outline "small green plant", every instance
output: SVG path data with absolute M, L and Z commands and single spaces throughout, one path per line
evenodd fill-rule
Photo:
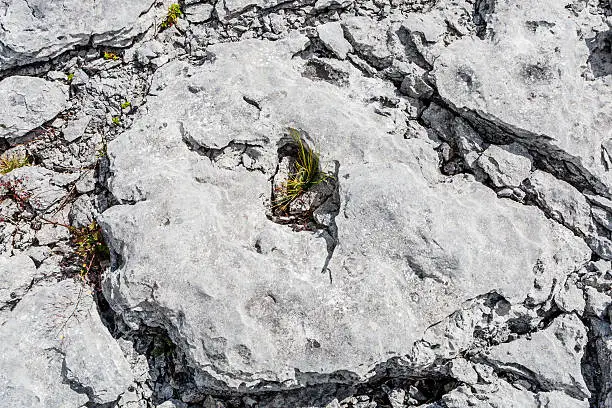
M 289 127 L 289 132 L 296 145 L 298 152 L 294 165 L 294 168 L 287 179 L 276 193 L 273 208 L 285 212 L 290 204 L 306 191 L 331 177 L 331 176 L 321 171 L 320 166 L 320 157 L 319 153 L 310 148 L 303 140 L 299 132 L 295 129 Z
M 107 157 L 107 144 L 105 143 L 103 143 L 101 147 L 97 150 L 96 155 L 96 156 L 98 159 L 102 158 Z
M 161 28 L 164 29 L 171 27 L 176 24 L 179 18 L 183 16 L 180 5 L 175 3 L 169 6 L 167 15 L 164 20 L 161 24 Z
M 119 117 L 117 116 L 116 116 L 112 118 L 112 124 L 116 126 L 117 126 L 121 125 L 121 121 Z
M 110 253 L 108 248 L 104 241 L 101 229 L 97 223 L 94 221 L 87 226 L 79 228 L 73 227 L 68 227 L 71 233 L 71 241 L 75 248 L 75 252 L 81 262 L 81 269 L 80 276 L 86 280 L 98 285 L 99 275 L 92 276 L 92 271 L 102 272 L 101 262 L 109 259 Z
M 73 81 L 75 73 L 74 75 L 74 73 L 71 73 L 67 74 L 67 82 L 70 83 Z
M 106 60 L 115 60 L 113 61 L 119 60 L 119 56 L 113 52 L 104 51 L 103 58 Z
M 126 109 L 130 107 L 131 106 L 131 102 L 130 101 L 126 101 L 122 103 L 121 106 L 122 109 Z
M 31 164 L 25 152 L 10 154 L 0 158 L 0 174 L 6 174 L 18 168 L 31 165 Z

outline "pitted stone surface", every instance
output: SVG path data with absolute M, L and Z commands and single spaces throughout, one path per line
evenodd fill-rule
M 533 208 L 497 199 L 493 192 L 467 177 L 444 178 L 438 171 L 436 154 L 429 143 L 415 139 L 410 142 L 392 135 L 393 119 L 378 114 L 359 99 L 368 90 L 352 76 L 349 98 L 347 90 L 300 75 L 304 62 L 291 56 L 304 45 L 300 37 L 278 43 L 252 41 L 209 47 L 216 59 L 197 68 L 178 61 L 159 70 L 153 82 L 147 112 L 134 127 L 109 145 L 112 174 L 110 185 L 113 195 L 126 204 L 109 208 L 101 217 L 112 248 L 123 261 L 106 282 L 106 292 L 112 306 L 135 326 L 162 322 L 193 364 L 220 383 L 203 376 L 201 382 L 210 386 L 254 386 L 263 381 L 284 382 L 283 386 L 309 384 L 336 372 L 347 378 L 365 378 L 369 369 L 393 356 L 405 354 L 428 326 L 443 318 L 468 299 L 495 290 L 513 302 L 544 301 L 557 281 L 588 259 L 590 253 L 583 242 Z M 338 159 L 341 197 L 337 243 L 327 270 L 321 271 L 328 254 L 326 240 L 318 233 L 292 231 L 267 219 L 264 199 L 270 190 L 269 179 L 275 168 L 276 150 L 287 126 L 299 127 L 313 138 L 325 164 Z M 249 148 L 237 162 L 225 147 L 244 142 Z M 224 150 L 215 162 L 188 148 Z M 165 107 L 169 103 L 178 108 L 170 112 Z M 311 372 L 321 373 L 324 377 L 310 377 Z

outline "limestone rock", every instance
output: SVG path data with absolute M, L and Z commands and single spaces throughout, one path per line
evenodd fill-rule
M 611 193 L 612 179 L 602 160 L 602 143 L 612 136 L 612 111 L 608 85 L 603 81 L 587 81 L 583 75 L 583 68 L 589 58 L 589 50 L 583 38 L 578 38 L 576 18 L 564 4 L 551 0 L 543 2 L 522 1 L 518 4 L 494 0 L 486 26 L 489 34 L 483 39 L 473 36 L 465 36 L 442 49 L 435 63 L 433 74 L 441 97 L 472 121 L 495 126 L 494 132 L 512 137 L 521 143 L 532 147 L 545 156 L 571 163 L 574 174 L 605 196 Z
M 4 256 L 0 257 L 0 309 L 5 307 L 8 303 L 22 298 L 29 288 L 37 274 L 36 267 L 33 261 L 26 255 L 22 254 L 18 254 L 13 256 Z
M 513 373 L 536 381 L 546 389 L 564 391 L 575 398 L 581 399 L 590 397 L 590 393 L 584 382 L 581 371 L 581 361 L 587 341 L 585 326 L 574 314 L 566 314 L 554 320 L 552 324 L 544 330 L 534 333 L 530 339 L 523 338 L 493 347 L 487 357 L 498 369 Z
M 478 164 L 489 177 L 494 185 L 498 187 L 517 187 L 531 174 L 532 161 L 532 157 L 525 148 L 518 144 L 514 144 L 502 146 L 492 145 L 487 148 L 482 154 L 478 160 Z
M 566 182 L 557 179 L 549 173 L 537 170 L 526 180 L 527 191 L 535 196 L 534 198 L 547 214 L 567 226 L 578 231 L 584 235 L 589 235 L 593 232 L 594 228 L 591 216 L 590 206 L 585 197 L 575 188 Z
M 5 324 L 0 327 L 0 340 L 4 346 L 0 354 L 0 381 L 3 385 L 0 400 L 2 406 L 35 408 L 83 406 L 87 402 L 102 404 L 113 402 L 125 391 L 132 381 L 129 366 L 117 344 L 102 323 L 91 295 L 86 288 L 70 280 L 65 280 L 57 283 L 36 286 L 20 301 Z
M 0 5 L 0 25 L 4 28 L 0 33 L 0 71 L 13 67 L 50 59 L 74 48 L 92 43 L 92 45 L 125 46 L 136 36 L 142 33 L 153 24 L 153 16 L 148 13 L 155 0 L 135 0 L 127 2 L 119 0 L 106 0 L 102 2 L 91 0 L 65 0 L 61 3 L 44 0 L 7 0 Z
M 193 4 L 185 8 L 185 14 L 188 20 L 193 23 L 201 23 L 209 20 L 214 9 L 214 5 L 203 3 Z
M 112 307 L 134 328 L 162 324 L 192 366 L 199 385 L 223 389 L 241 386 L 258 387 L 264 381 L 277 388 L 306 385 L 329 379 L 330 373 L 344 373 L 333 381 L 364 379 L 372 366 L 408 352 L 424 330 L 453 311 L 466 300 L 495 290 L 513 302 L 545 302 L 555 281 L 561 280 L 591 256 L 584 242 L 534 208 L 500 199 L 489 189 L 467 177 L 444 178 L 438 171 L 436 150 L 427 141 L 396 136 L 396 122 L 363 102 L 377 79 L 350 78 L 349 90 L 302 76 L 306 61 L 290 58 L 305 42 L 298 37 L 276 42 L 246 41 L 210 46 L 215 61 L 196 67 L 177 60 L 156 71 L 148 98 L 148 112 L 108 146 L 111 168 L 110 189 L 121 204 L 106 210 L 100 218 L 114 256 L 114 268 L 105 282 L 105 293 Z M 269 196 L 279 151 L 288 126 L 299 128 L 311 137 L 325 167 L 338 160 L 341 206 L 334 230 L 314 232 L 296 231 L 268 220 L 263 197 Z
M 322 43 L 340 59 L 345 59 L 348 53 L 352 51 L 353 49 L 350 43 L 346 40 L 341 26 L 339 22 L 332 22 L 320 25 L 318 25 L 317 30 L 318 36 Z
M 52 119 L 64 109 L 68 96 L 68 88 L 60 83 L 47 81 L 36 77 L 12 76 L 0 81 L 0 98 L 3 102 L 0 106 L 0 139 L 4 138 L 10 143 L 15 143 L 27 133 L 39 126 Z
M 342 25 L 345 35 L 355 50 L 363 58 L 376 68 L 383 69 L 391 65 L 393 57 L 387 45 L 387 26 L 385 21 L 377 22 L 365 17 L 352 17 L 343 21 Z

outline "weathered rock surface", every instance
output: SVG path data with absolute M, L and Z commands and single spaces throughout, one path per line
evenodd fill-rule
M 202 387 L 254 386 L 263 381 L 280 382 L 285 387 L 323 381 L 334 372 L 338 379 L 363 378 L 374 365 L 406 353 L 426 328 L 458 308 L 463 301 L 494 290 L 514 302 L 544 303 L 555 284 L 590 258 L 588 247 L 568 230 L 545 218 L 539 210 L 497 198 L 491 190 L 466 177 L 444 178 L 437 169 L 437 157 L 429 143 L 416 139 L 409 141 L 393 136 L 394 123 L 359 100 L 368 90 L 353 76 L 350 98 L 344 89 L 300 75 L 305 62 L 290 57 L 305 44 L 301 38 L 275 43 L 252 41 L 211 46 L 215 59 L 197 68 L 178 61 L 159 70 L 154 78 L 147 112 L 130 130 L 109 145 L 112 173 L 110 189 L 123 205 L 113 206 L 101 216 L 118 263 L 106 282 L 106 292 L 112 307 L 134 326 L 163 325 L 194 366 Z M 288 125 L 300 128 L 312 137 L 326 162 L 338 159 L 341 205 L 337 223 L 336 249 L 330 254 L 326 233 L 297 232 L 267 220 L 264 198 L 271 193 L 269 179 L 275 169 L 276 151 Z M 178 108 L 170 113 L 168 103 Z
M 581 368 L 581 361 L 587 341 L 586 331 L 581 321 L 574 314 L 560 316 L 547 328 L 532 335 L 529 339 L 523 338 L 493 347 L 486 358 L 490 360 L 498 370 L 509 372 L 536 382 L 543 390 L 560 390 L 577 399 L 584 399 L 591 396 L 582 377 Z
M 608 140 L 612 137 L 612 111 L 607 80 L 586 81 L 585 66 L 589 57 L 589 49 L 584 39 L 579 37 L 576 23 L 572 18 L 572 11 L 560 2 L 550 1 L 545 4 L 526 1 L 511 3 L 495 1 L 486 18 L 486 35 L 482 39 L 475 36 L 468 36 L 455 41 L 442 51 L 436 60 L 433 75 L 441 97 L 472 121 L 483 126 L 494 125 L 499 134 L 511 134 L 513 138 L 545 155 L 570 163 L 577 179 L 607 195 L 611 193 L 612 182 L 604 156 L 608 155 L 606 148 Z
M 45 0 L 9 0 L 3 2 L 0 6 L 0 71 L 13 67 L 32 63 L 49 59 L 80 46 L 90 45 L 123 46 L 128 45 L 134 37 L 148 29 L 153 23 L 153 16 L 147 13 L 155 3 L 153 0 L 136 0 L 128 2 L 113 0 L 98 2 L 94 0 L 65 0 L 61 2 L 52 2 Z
M 87 403 L 104 404 L 114 402 L 132 382 L 129 366 L 117 344 L 102 323 L 91 295 L 86 288 L 69 279 L 57 283 L 35 286 L 16 306 L 9 319 L 0 329 L 0 336 L 3 346 L 0 356 L 0 404 L 4 406 L 29 408 L 66 407 L 83 406 Z
M 3 102 L 0 106 L 0 139 L 5 139 L 10 143 L 16 141 L 30 131 L 52 119 L 65 108 L 68 97 L 68 88 L 60 83 L 47 81 L 41 78 L 20 76 L 12 76 L 0 81 L 0 97 Z
M 4 159 L 16 154 L 29 158 L 29 166 L 12 170 L 13 163 L 0 162 L 0 196 L 0 406 L 139 408 L 325 407 L 329 408 L 612 407 L 612 297 L 612 206 L 609 171 L 612 166 L 610 6 L 607 2 L 428 0 L 240 0 L 179 2 L 184 14 L 168 28 L 160 25 L 173 1 L 152 2 L 6 0 L 0 6 L 0 87 L 6 103 L 0 108 L 0 155 Z M 272 208 L 296 159 L 287 127 L 297 128 L 307 143 L 321 153 L 322 168 L 331 177 L 302 195 L 283 211 Z M 85 274 L 88 257 L 77 254 L 76 231 L 63 225 L 86 226 L 98 219 L 113 256 Z

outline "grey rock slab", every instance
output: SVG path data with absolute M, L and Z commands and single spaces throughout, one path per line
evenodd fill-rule
M 148 112 L 107 146 L 111 167 L 109 188 L 121 204 L 107 209 L 99 219 L 114 255 L 115 266 L 103 285 L 110 304 L 133 328 L 163 325 L 193 367 L 198 386 L 218 388 L 257 387 L 264 381 L 277 388 L 300 386 L 328 380 L 333 372 L 335 382 L 365 379 L 372 367 L 393 357 L 404 355 L 427 328 L 479 294 L 497 291 L 513 302 L 523 302 L 528 295 L 543 302 L 550 295 L 554 280 L 559 281 L 589 259 L 590 253 L 584 242 L 534 208 L 497 198 L 491 190 L 467 177 L 445 178 L 439 173 L 437 152 L 427 140 L 402 138 L 392 117 L 378 114 L 365 100 L 373 88 L 385 88 L 381 80 L 350 77 L 346 88 L 302 76 L 307 61 L 291 57 L 306 44 L 301 36 L 273 42 L 253 40 L 212 45 L 207 50 L 215 55 L 215 60 L 196 67 L 184 61 L 172 61 L 155 73 L 147 100 Z M 325 271 L 329 247 L 323 233 L 302 232 L 271 222 L 266 215 L 278 154 L 289 126 L 301 129 L 321 154 L 322 167 L 329 169 L 338 161 L 341 205 L 337 218 L 338 244 Z M 544 281 L 534 289 L 533 278 Z
M 0 81 L 0 98 L 3 102 L 0 106 L 0 137 L 11 143 L 15 143 L 27 133 L 55 117 L 65 108 L 68 97 L 68 87 L 58 82 L 52 82 L 37 77 L 17 76 L 11 76 Z
M 549 173 L 539 170 L 535 170 L 525 182 L 525 188 L 527 192 L 534 195 L 534 199 L 542 209 L 554 219 L 571 228 L 578 231 L 583 235 L 590 235 L 595 230 L 591 215 L 591 208 L 585 197 L 578 190 L 568 183 L 555 177 Z
M 510 384 L 504 381 L 499 380 L 492 384 L 473 386 L 462 385 L 447 394 L 443 395 L 441 399 L 445 407 L 452 408 L 462 408 L 471 406 L 481 408 L 494 408 L 498 407 L 511 408 L 540 408 L 533 394 L 527 390 L 515 388 Z
M 332 8 L 336 9 L 337 8 L 346 8 L 352 5 L 355 2 L 352 0 L 317 0 L 314 5 L 314 9 L 318 11 Z
M 609 231 L 612 231 L 612 214 L 608 211 L 599 207 L 594 206 L 590 208 L 594 221 Z
M 563 287 L 554 297 L 555 302 L 561 310 L 568 313 L 575 312 L 579 315 L 583 314 L 585 309 L 586 303 L 583 290 L 576 286 L 576 281 L 568 279 L 563 286 Z
M 351 17 L 344 20 L 341 23 L 346 37 L 353 47 L 356 52 L 373 66 L 379 69 L 383 69 L 389 67 L 393 60 L 393 55 L 387 46 L 388 40 L 388 24 L 387 20 L 379 21 L 372 20 L 371 18 L 359 16 L 360 17 Z
M 589 50 L 584 40 L 577 35 L 578 18 L 563 4 L 554 0 L 542 2 L 520 1 L 520 5 L 502 1 L 491 1 L 492 13 L 487 23 L 488 36 L 484 40 L 474 35 L 466 36 L 443 48 L 435 62 L 434 76 L 440 96 L 459 112 L 475 121 L 493 124 L 523 144 L 531 146 L 547 157 L 573 163 L 574 171 L 601 194 L 611 195 L 612 179 L 603 160 L 605 142 L 612 137 L 612 102 L 609 85 L 605 80 L 587 81 L 583 75 L 589 56 Z
M 185 8 L 185 13 L 186 17 L 190 22 L 195 23 L 201 23 L 206 21 L 211 18 L 214 7 L 213 5 L 205 3 L 200 3 L 198 4 L 190 5 Z
M 128 45 L 134 37 L 146 31 L 154 23 L 154 17 L 149 11 L 155 2 L 151 0 L 135 0 L 127 2 L 120 0 L 107 0 L 102 2 L 93 0 L 66 0 L 59 2 L 44 0 L 8 0 L 0 4 L 0 24 L 3 28 L 0 32 L 0 70 L 50 59 L 74 48 L 92 43 L 92 45 L 123 46 Z
M 587 341 L 586 329 L 580 320 L 573 314 L 565 314 L 555 319 L 551 325 L 545 329 L 532 334 L 530 338 L 521 338 L 517 340 L 492 347 L 487 357 L 498 369 L 530 378 L 536 381 L 548 390 L 559 390 L 579 399 L 587 398 L 591 395 L 584 381 L 581 370 L 581 361 Z
M 593 251 L 597 255 L 605 260 L 612 260 L 612 241 L 606 237 L 593 235 L 595 236 L 590 236 L 585 239 L 589 246 Z
M 513 144 L 500 146 L 494 145 L 489 146 L 481 155 L 478 160 L 478 164 L 491 180 L 496 187 L 517 187 L 530 175 L 532 166 L 532 158 L 528 151 L 519 144 L 513 143 Z
M 60 282 L 35 286 L 16 306 L 7 322 L 0 329 L 0 340 L 4 346 L 0 354 L 0 380 L 3 385 L 0 394 L 0 405 L 15 408 L 79 407 L 88 402 L 104 404 L 116 401 L 132 382 L 129 366 L 117 344 L 101 321 L 89 289 L 71 280 L 65 280 Z
M 60 185 L 65 185 L 70 180 L 70 176 L 55 172 L 39 166 L 26 166 L 14 170 L 0 178 L 10 183 L 13 187 L 14 191 L 36 210 L 41 211 L 45 211 L 60 202 L 69 192 Z
M 85 116 L 74 121 L 70 121 L 66 127 L 62 131 L 64 139 L 68 141 L 68 142 L 72 142 L 83 136 L 84 133 L 88 126 L 91 121 L 91 117 Z
M 323 44 L 339 58 L 341 59 L 345 59 L 348 53 L 353 51 L 351 44 L 346 39 L 342 28 L 339 22 L 331 22 L 317 26 L 317 31 L 319 38 Z
M 29 288 L 37 274 L 36 267 L 34 263 L 30 257 L 21 253 L 13 256 L 9 256 L 3 255 L 0 259 L 0 308 L 4 307 L 7 303 L 23 297 Z

